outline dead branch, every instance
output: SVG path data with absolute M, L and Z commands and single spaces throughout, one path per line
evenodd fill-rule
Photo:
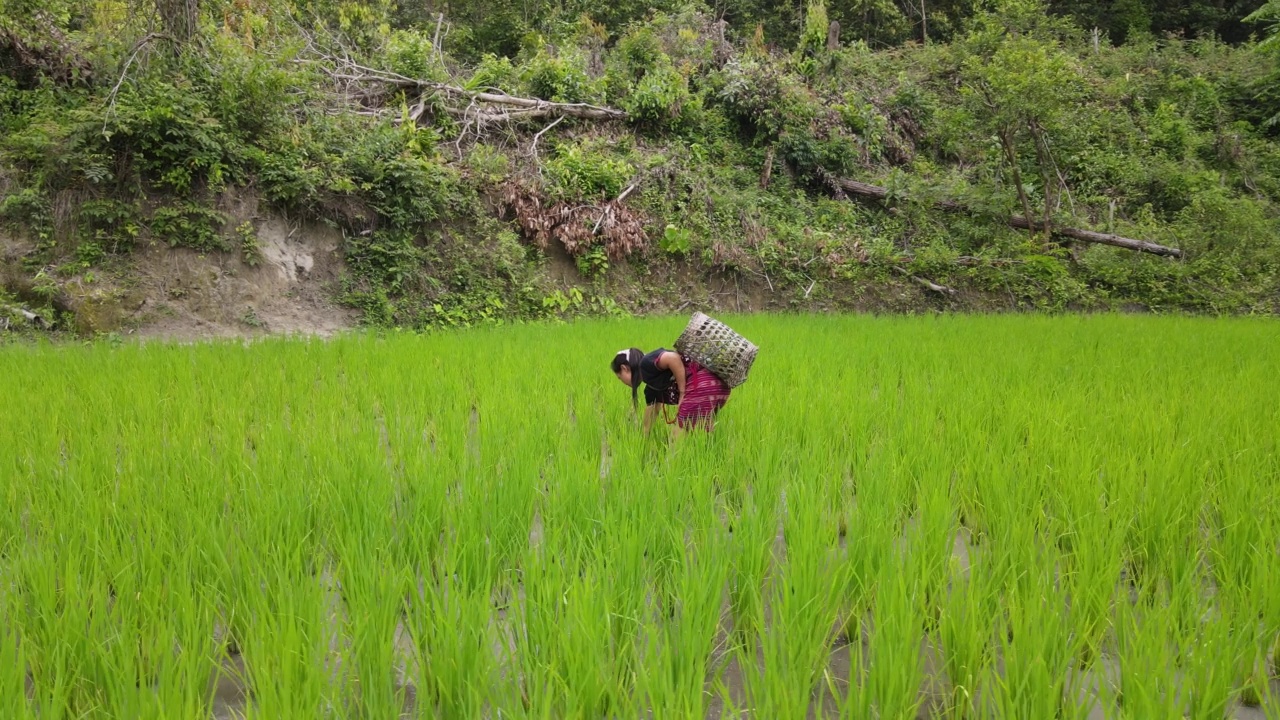
M 571 117 L 594 120 L 614 120 L 627 118 L 627 112 L 614 108 L 583 103 L 561 103 L 541 99 L 508 95 L 500 92 L 475 91 L 445 83 L 408 77 L 395 72 L 368 67 L 346 58 L 339 58 L 323 53 L 311 45 L 310 50 L 319 60 L 299 59 L 294 62 L 319 65 L 334 80 L 350 86 L 378 85 L 438 94 L 455 100 L 509 107 L 518 110 L 504 111 L 486 110 L 475 113 L 474 120 L 479 124 L 545 117 Z M 366 90 L 361 94 L 371 98 L 375 93 Z
M 610 216 L 614 208 L 620 206 L 622 202 L 639 184 L 639 179 L 622 191 L 618 197 L 613 201 L 605 205 L 594 227 L 591 234 L 594 235 L 599 232 L 600 228 L 607 216 Z
M 1048 229 L 1054 234 L 1080 241 L 1113 246 L 1157 255 L 1181 258 L 1184 251 L 1143 240 L 1128 238 L 1112 234 L 1055 225 Z M 889 191 L 885 188 L 841 177 L 837 182 L 841 189 L 852 194 L 882 202 L 888 199 Z M 1009 226 L 1034 232 L 1045 230 L 1047 224 L 1028 219 L 1024 216 L 1012 216 L 1006 221 Z M 951 211 L 970 211 L 964 205 L 950 201 L 934 202 L 935 207 Z
M 615 202 L 620 203 L 626 199 L 639 185 L 639 180 L 637 180 L 624 189 L 615 200 Z
M 541 130 L 535 134 L 532 140 L 530 148 L 530 154 L 536 162 L 538 158 L 537 151 L 537 145 L 543 135 L 564 120 L 564 116 L 560 116 Z
M 108 96 L 108 106 L 104 118 L 103 129 L 105 133 L 108 120 L 114 112 L 119 91 L 126 79 L 128 71 L 143 49 L 152 42 L 158 40 L 164 40 L 172 42 L 172 38 L 166 34 L 153 32 L 146 35 L 135 43 L 128 58 L 122 68 L 120 76 Z
M 914 275 L 905 269 L 900 267 L 895 266 L 892 268 L 923 287 L 939 294 L 951 295 L 955 295 L 956 291 L 952 288 L 937 284 L 924 278 Z

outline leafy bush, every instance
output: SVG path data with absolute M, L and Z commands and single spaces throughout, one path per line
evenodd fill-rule
M 1195 194 L 1188 205 L 1180 211 L 1174 224 L 1175 232 L 1182 237 L 1183 248 L 1194 253 L 1223 256 L 1253 274 L 1267 272 L 1277 266 L 1280 228 L 1273 217 L 1269 217 L 1260 203 L 1253 199 L 1232 197 L 1220 187 L 1212 187 Z
M 86 201 L 78 208 L 81 236 L 78 253 L 85 264 L 92 265 L 108 254 L 117 254 L 131 249 L 141 230 L 140 208 L 137 202 L 127 202 L 106 198 Z
M 424 156 L 411 146 L 417 138 L 417 130 L 405 131 L 386 124 L 379 124 L 370 128 L 354 142 L 343 159 L 343 169 L 351 178 L 364 199 L 377 213 L 382 220 L 394 228 L 412 228 L 438 217 L 454 184 L 452 175 L 433 157 Z
M 659 37 L 652 27 L 645 25 L 636 28 L 622 37 L 609 57 L 608 70 L 609 98 L 615 101 L 626 97 L 632 87 L 658 66 L 660 60 L 670 61 L 663 51 Z
M 393 295 L 404 290 L 408 282 L 419 273 L 423 255 L 415 242 L 414 232 L 406 230 L 378 230 L 369 234 L 349 237 L 345 245 L 345 256 L 352 270 L 358 276 L 374 282 L 375 287 L 383 288 L 387 294 Z
M 684 256 L 690 252 L 692 233 L 687 229 L 668 223 L 665 228 L 663 235 L 659 241 L 660 248 L 668 254 Z
M 825 180 L 831 175 L 841 176 L 849 173 L 857 162 L 860 152 L 855 141 L 837 130 L 824 137 L 819 137 L 802 129 L 784 131 L 779 140 L 778 145 L 781 156 L 810 181 L 826 187 Z
M 517 91 L 519 84 L 519 73 L 509 58 L 487 54 L 481 60 L 465 85 L 469 89 L 479 91 L 497 90 L 511 94 Z
M 193 62 L 189 71 L 207 90 L 209 98 L 209 112 L 222 127 L 235 134 L 245 142 L 260 141 L 284 131 L 289 119 L 290 106 L 298 102 L 298 93 L 292 91 L 310 85 L 315 79 L 309 74 L 296 74 L 283 67 L 274 59 L 245 47 L 239 38 L 219 34 L 213 39 L 206 65 Z M 178 108 L 189 111 L 200 108 Z M 187 93 L 195 88 L 186 87 Z
M 583 103 L 601 102 L 603 95 L 598 84 L 588 76 L 582 59 L 576 56 L 551 55 L 545 49 L 540 51 L 525 67 L 523 71 L 524 79 L 530 93 L 535 97 L 556 102 Z
M 0 220 L 10 227 L 20 232 L 30 233 L 33 238 L 43 242 L 51 239 L 53 232 L 52 206 L 46 195 L 36 188 L 26 187 L 6 196 L 0 202 Z
M 318 196 L 326 181 L 325 167 L 312 158 L 306 147 L 284 145 L 271 151 L 254 147 L 246 150 L 246 157 L 254 171 L 258 185 L 264 198 L 279 207 L 290 210 L 310 210 L 318 201 Z
M 776 65 L 755 60 L 735 60 L 729 62 L 718 79 L 716 96 L 730 116 L 759 137 L 775 137 L 786 127 L 806 126 L 824 111 L 820 103 L 807 88 L 803 80 Z
M 383 52 L 384 67 L 388 70 L 410 78 L 425 80 L 443 81 L 448 79 L 448 74 L 441 64 L 441 57 L 432 43 L 432 39 L 427 33 L 415 30 L 395 30 L 388 36 Z
M 476 179 L 482 183 L 495 184 L 500 182 L 508 176 L 510 162 L 507 155 L 491 145 L 479 143 L 473 147 L 466 157 L 466 165 Z
M 172 247 L 187 247 L 206 252 L 211 251 L 225 251 L 232 248 L 219 231 L 225 220 L 224 216 L 198 203 L 192 202 L 183 202 L 175 205 L 158 208 L 152 214 L 149 228 L 153 236 L 167 243 Z
M 634 166 L 626 160 L 609 156 L 606 148 L 594 143 L 564 144 L 558 146 L 555 156 L 546 163 L 545 170 L 552 183 L 552 194 L 562 199 L 608 199 L 618 196 L 636 172 Z
M 181 77 L 176 82 L 156 81 L 143 84 L 139 90 L 122 91 L 114 111 L 107 113 L 104 121 L 101 111 L 87 110 L 78 115 L 81 121 L 76 140 L 82 151 L 107 153 L 126 164 L 132 162 L 139 177 L 158 189 L 185 196 L 202 187 L 220 188 L 227 179 L 227 140 L 223 127 L 211 114 L 202 94 L 196 91 Z
M 667 63 L 663 63 L 649 71 L 636 84 L 624 102 L 623 106 L 633 122 L 644 125 L 667 127 L 678 123 L 688 108 L 691 99 L 687 79 Z

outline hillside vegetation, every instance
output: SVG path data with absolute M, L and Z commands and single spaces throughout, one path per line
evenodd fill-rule
M 1280 2 L 910 1 L 643 3 L 408 2 L 328 0 L 0 0 L 0 311 L 9 325 L 34 312 L 46 325 L 107 332 L 125 320 L 87 322 L 84 298 L 121 298 L 137 290 L 140 249 L 158 247 L 261 264 L 260 227 L 268 214 L 340 233 L 343 268 L 328 290 L 367 324 L 423 328 L 585 313 L 622 314 L 703 305 L 746 308 L 977 309 L 1141 309 L 1273 314 L 1279 306 L 1280 42 L 1260 40 L 1280 18 Z M 1109 233 L 1181 250 L 1171 257 L 1076 241 L 1055 231 L 1066 226 Z M 858 182 L 884 189 L 879 200 L 859 196 Z M 556 264 L 572 268 L 572 282 L 547 271 Z

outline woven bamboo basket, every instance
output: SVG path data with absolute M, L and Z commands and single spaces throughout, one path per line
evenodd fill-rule
M 758 351 L 758 347 L 723 323 L 700 312 L 695 312 L 687 326 L 675 343 L 676 350 L 705 367 L 725 382 L 731 389 L 745 382 Z

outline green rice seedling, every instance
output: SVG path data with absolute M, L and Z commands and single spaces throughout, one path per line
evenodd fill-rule
M 106 634 L 95 638 L 95 658 L 97 674 L 93 684 L 103 691 L 103 709 L 113 717 L 196 717 L 210 712 L 206 684 L 215 671 L 212 604 L 187 582 L 190 574 L 190 557 L 177 557 L 162 567 L 163 555 L 138 557 L 134 568 L 126 568 L 112 576 L 114 592 L 107 605 L 100 607 L 102 622 L 92 624 Z
M 1047 547 L 1034 555 L 1032 560 L 1016 570 L 1023 575 L 1010 586 L 1004 597 L 1006 612 L 999 645 L 1003 666 L 1003 674 L 994 680 L 994 702 L 1001 717 L 1085 717 L 1089 709 L 1080 703 L 1069 685 L 1081 638 L 1072 632 L 1063 595 L 1059 590 L 1054 576 L 1058 558 Z
M 764 627 L 764 587 L 767 580 L 777 526 L 772 503 L 766 499 L 754 495 L 733 522 L 733 537 L 730 564 L 729 599 L 732 622 L 732 636 L 735 643 L 746 651 L 754 652 L 755 644 Z
M 641 631 L 645 618 L 654 614 L 669 616 L 675 612 L 676 603 L 669 576 L 679 572 L 680 558 L 670 559 L 662 556 L 663 535 L 672 536 L 669 540 L 683 545 L 684 526 L 675 526 L 660 518 L 646 518 L 646 509 L 628 489 L 614 487 L 610 491 L 604 518 L 606 535 L 597 564 L 602 575 L 602 590 L 608 610 L 608 646 L 611 650 L 615 684 L 621 694 L 618 699 L 638 697 L 636 676 L 642 642 Z M 655 556 L 651 564 L 645 556 L 650 553 Z M 623 713 L 623 708 L 616 708 L 614 712 Z M 653 532 L 646 532 L 647 524 Z
M 1166 623 L 1171 612 L 1167 606 L 1156 604 L 1143 609 L 1124 603 L 1118 606 L 1115 621 L 1116 658 L 1117 668 L 1115 680 L 1103 683 L 1102 694 L 1116 711 L 1116 717 L 1124 718 L 1181 717 L 1182 713 L 1178 696 L 1178 682 L 1173 660 L 1175 649 Z
M 845 637 L 856 639 L 861 618 L 873 605 L 877 581 L 885 564 L 893 561 L 893 546 L 895 539 L 897 512 L 888 493 L 881 492 L 878 485 L 868 481 L 859 492 L 854 506 L 848 512 L 848 531 L 846 535 L 846 597 L 845 606 L 846 622 L 840 633 Z
M 1193 720 L 1217 720 L 1225 716 L 1239 693 L 1239 684 L 1253 669 L 1258 647 L 1256 633 L 1248 623 L 1224 614 L 1216 614 L 1200 623 L 1197 633 L 1177 640 L 1183 644 L 1180 650 L 1185 672 L 1180 678 L 1181 683 L 1180 694 L 1186 698 L 1185 716 Z
M 1070 538 L 1070 551 L 1064 554 L 1065 585 L 1068 593 L 1069 615 L 1073 636 L 1079 638 L 1080 648 L 1079 669 L 1088 669 L 1101 653 L 1103 642 L 1110 628 L 1112 613 L 1124 564 L 1125 519 L 1130 515 L 1129 509 L 1122 506 L 1103 507 L 1103 487 L 1084 479 L 1068 485 L 1066 532 Z
M 838 715 L 841 720 L 854 720 L 872 716 L 871 700 L 866 681 L 867 670 L 866 655 L 863 639 L 862 619 L 858 618 L 851 627 L 848 623 L 844 629 L 849 657 L 849 674 L 843 692 L 829 671 L 824 676 L 828 690 L 837 703 Z
M 839 571 L 843 564 L 836 561 L 837 538 L 834 527 L 824 522 L 824 511 L 816 484 L 800 482 L 789 488 L 783 525 L 786 548 L 785 562 L 778 560 L 778 571 L 771 583 L 768 624 L 761 633 L 759 648 L 763 663 L 758 673 L 747 671 L 747 688 L 753 711 L 765 717 L 802 719 L 808 716 L 812 696 L 829 656 L 844 583 Z M 742 667 L 755 668 L 755 651 L 751 643 L 742 646 Z
M 719 629 L 720 612 L 729 570 L 725 549 L 726 537 L 712 527 L 694 534 L 685 546 L 674 583 L 675 607 L 671 616 L 657 618 L 647 629 L 638 680 L 646 709 L 657 720 L 693 720 L 706 717 L 708 697 L 705 689 L 710 671 L 711 656 Z
M 1000 598 L 1000 588 L 994 585 L 984 564 L 979 563 L 966 575 L 953 566 L 949 573 L 950 587 L 944 600 L 938 626 L 938 634 L 944 667 L 950 686 L 949 712 L 957 719 L 979 717 L 979 697 L 994 661 L 994 646 Z
M 344 628 L 349 644 L 344 648 L 343 661 L 346 678 L 350 688 L 348 694 L 362 717 L 387 717 L 399 715 L 405 703 L 404 689 L 397 682 L 400 665 L 396 644 L 397 626 L 402 615 L 406 581 L 403 570 L 388 566 L 388 553 L 384 550 L 364 547 L 354 542 L 339 550 L 342 558 L 336 572 L 345 602 L 345 619 Z
M 245 679 L 252 696 L 245 709 L 247 718 L 322 717 L 333 713 L 342 703 L 336 695 L 340 686 L 330 656 L 330 649 L 333 638 L 331 629 L 331 605 L 321 585 L 315 579 L 290 572 L 285 568 L 270 562 L 259 569 L 262 594 L 246 603 L 246 628 L 242 643 L 245 666 Z
M 865 702 L 874 708 L 874 716 L 884 718 L 915 718 L 921 703 L 919 691 L 923 680 L 921 649 L 924 635 L 918 587 L 911 576 L 898 572 L 892 564 L 885 564 L 877 581 L 872 626 L 866 658 L 868 665 L 864 688 Z
M 610 615 L 598 568 L 588 559 L 562 558 L 541 550 L 525 560 L 523 611 L 516 629 L 515 649 L 521 675 L 521 689 L 526 715 L 540 717 L 557 716 L 594 717 L 606 715 L 622 698 L 616 683 L 615 660 L 610 641 Z
M 414 677 L 417 690 L 417 716 L 423 718 L 481 717 L 488 702 L 500 706 L 510 697 L 497 689 L 495 645 L 501 640 L 496 636 L 489 593 L 483 590 L 469 590 L 460 583 L 447 581 L 439 584 L 419 582 L 406 601 L 406 629 L 413 645 L 416 672 Z
M 917 486 L 916 513 L 906 533 L 908 559 L 907 572 L 915 574 L 920 590 L 921 613 L 927 633 L 935 631 L 945 598 L 954 542 L 958 528 L 954 510 L 954 503 L 949 494 L 947 485 L 941 482 L 918 481 Z
M 83 547 L 59 547 L 57 554 L 32 548 L 11 564 L 17 587 L 16 610 L 24 631 L 21 641 L 33 687 L 31 704 L 35 715 L 64 718 L 88 715 L 101 704 L 101 689 L 96 686 L 94 633 L 102 624 L 107 595 L 106 581 L 93 568 L 86 573 L 81 565 L 87 560 Z M 109 678 L 114 686 L 119 679 Z
M 9 620 L 0 630 L 0 711 L 6 717 L 24 720 L 35 717 L 26 693 L 27 665 L 23 644 L 18 632 L 18 626 L 13 622 L 15 609 L 8 591 L 0 591 L 0 616 Z
M 1261 643 L 1258 649 L 1258 663 L 1252 674 L 1252 682 L 1260 705 L 1271 711 L 1280 711 L 1280 694 L 1273 689 L 1280 683 L 1280 563 L 1264 563 L 1259 571 L 1254 597 L 1261 598 L 1259 633 Z M 1277 520 L 1278 513 L 1272 512 L 1267 515 L 1268 537 L 1280 537 L 1280 524 Z M 1251 605 L 1242 603 L 1240 607 L 1243 615 Z M 1265 506 L 1274 509 L 1274 504 Z

